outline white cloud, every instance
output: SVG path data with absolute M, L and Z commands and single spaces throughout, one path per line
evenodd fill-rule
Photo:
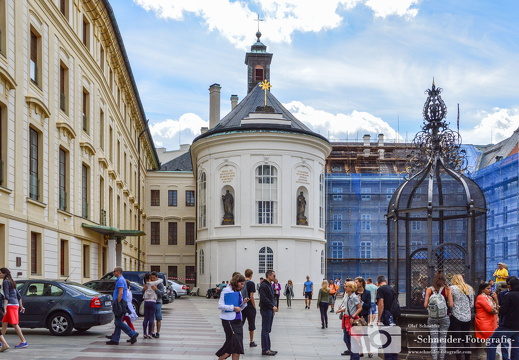
M 496 143 L 505 139 L 511 136 L 515 130 L 519 129 L 519 108 L 506 109 L 496 108 L 491 112 L 482 111 L 477 114 L 477 116 L 480 120 L 479 124 L 472 129 L 467 131 L 461 131 L 464 141 L 474 144 L 481 144 Z
M 298 101 L 293 101 L 283 105 L 297 118 L 313 130 L 332 140 L 342 140 L 359 138 L 357 139 L 361 140 L 364 134 L 369 134 L 373 137 L 379 134 L 384 134 L 386 140 L 393 139 L 397 137 L 396 131 L 387 123 L 381 119 L 369 113 L 354 110 L 349 114 L 341 114 L 343 113 L 334 114 L 321 110 L 317 110 Z
M 163 121 L 157 122 L 150 125 L 150 131 L 156 147 L 164 147 L 168 150 L 178 149 L 180 143 L 184 144 L 188 143 L 190 144 L 195 137 L 199 135 L 201 127 L 207 127 L 209 123 L 197 115 L 192 113 L 187 113 L 180 116 L 179 120 L 167 119 Z
M 260 25 L 262 31 L 271 42 L 290 42 L 294 32 L 317 32 L 336 28 L 342 24 L 343 18 L 338 12 L 342 10 L 348 10 L 358 5 L 363 4 L 374 11 L 374 16 L 384 18 L 391 15 L 402 16 L 408 18 L 416 16 L 418 10 L 412 7 L 418 4 L 419 0 L 329 0 L 323 1 L 305 0 L 255 0 L 251 1 L 211 0 L 201 0 L 197 1 L 189 0 L 134 0 L 135 3 L 141 6 L 146 10 L 155 12 L 160 18 L 182 21 L 188 15 L 193 15 L 201 18 L 210 31 L 216 30 L 236 47 L 243 48 L 250 44 L 251 36 L 256 30 L 257 24 L 251 20 L 257 17 L 256 10 L 266 21 Z

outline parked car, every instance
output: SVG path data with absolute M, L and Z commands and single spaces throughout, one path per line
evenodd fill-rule
M 114 316 L 112 310 L 112 296 L 99 293 L 78 283 L 61 280 L 16 280 L 17 287 L 21 295 L 25 309 L 25 313 L 20 313 L 19 322 L 20 326 L 26 328 L 48 328 L 52 335 L 70 335 L 74 328 L 78 331 L 83 332 L 94 326 L 108 324 L 113 320 Z
M 189 295 L 190 287 L 187 285 L 181 282 L 176 280 L 172 280 L 168 279 L 168 283 L 172 286 L 175 298 L 179 298 L 182 296 Z
M 166 275 L 161 272 L 157 273 L 159 278 L 163 279 L 163 284 L 165 288 L 165 292 L 162 299 L 163 300 L 163 304 L 167 304 L 174 301 L 173 290 L 171 286 L 167 281 Z M 144 274 L 149 273 L 146 271 L 124 271 L 123 274 L 124 278 L 142 285 L 144 285 Z M 109 272 L 103 276 L 100 280 L 114 280 L 117 278 L 113 274 L 113 272 Z
M 116 280 L 93 280 L 88 282 L 84 283 L 84 285 L 100 293 L 104 294 L 108 294 L 112 295 L 114 291 Z M 132 305 L 139 316 L 143 316 L 143 309 L 141 309 L 141 305 L 143 301 L 143 287 L 139 284 L 135 282 L 130 282 L 130 287 L 132 294 Z

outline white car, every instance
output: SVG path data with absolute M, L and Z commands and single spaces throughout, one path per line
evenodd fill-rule
M 176 280 L 170 280 L 168 279 L 169 284 L 172 286 L 175 298 L 179 298 L 182 296 L 188 295 L 189 291 L 189 286 L 180 282 Z

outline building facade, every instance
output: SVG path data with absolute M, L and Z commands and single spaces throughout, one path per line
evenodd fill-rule
M 142 233 L 144 208 L 138 194 L 143 192 L 145 169 L 158 169 L 158 159 L 149 133 L 145 128 L 145 116 L 121 37 L 109 1 L 37 0 L 0 0 L 0 7 L 0 171 L 0 263 L 10 268 L 15 277 L 69 278 L 81 282 L 99 278 L 117 262 L 128 269 L 136 269 L 144 263 L 144 244 L 135 235 Z

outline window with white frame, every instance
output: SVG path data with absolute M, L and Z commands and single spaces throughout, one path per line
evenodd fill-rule
M 321 274 L 324 275 L 325 271 L 325 254 L 323 249 L 321 252 Z
M 336 231 L 342 230 L 342 214 L 334 214 L 333 217 L 333 230 Z
M 202 249 L 200 249 L 199 254 L 199 275 L 203 275 L 204 274 L 205 258 L 204 250 Z
M 411 229 L 414 230 L 420 230 L 421 228 L 421 226 L 420 221 L 411 221 Z
M 278 192 L 278 184 L 277 169 L 272 165 L 261 165 L 256 168 L 255 192 L 256 206 L 256 219 L 258 224 L 277 224 Z
M 371 188 L 362 188 L 361 191 L 361 201 L 370 201 L 371 199 Z
M 207 217 L 206 210 L 206 176 L 205 172 L 201 172 L 199 177 L 199 181 L 198 185 L 199 187 L 198 191 L 199 191 L 198 203 L 199 211 L 199 222 L 198 224 L 199 228 L 204 228 L 207 226 L 206 221 Z
M 336 201 L 341 201 L 343 197 L 342 198 L 343 189 L 341 188 L 332 188 L 333 196 L 333 200 Z
M 319 215 L 319 226 L 320 228 L 324 228 L 325 218 L 324 220 L 325 208 L 325 204 L 324 189 L 325 185 L 324 180 L 324 174 L 321 174 L 319 184 L 320 188 L 319 197 L 320 195 Z
M 259 274 L 263 274 L 268 270 L 272 270 L 273 268 L 273 263 L 274 255 L 273 250 L 269 247 L 262 247 L 259 251 L 259 265 L 258 270 Z
M 341 241 L 334 241 L 332 242 L 331 251 L 331 258 L 336 259 L 342 259 L 343 257 L 343 242 Z
M 361 214 L 361 230 L 371 230 L 371 214 Z
M 361 260 L 361 262 L 370 262 L 372 257 L 372 242 L 370 241 L 361 241 L 360 246 L 360 252 L 359 256 Z

